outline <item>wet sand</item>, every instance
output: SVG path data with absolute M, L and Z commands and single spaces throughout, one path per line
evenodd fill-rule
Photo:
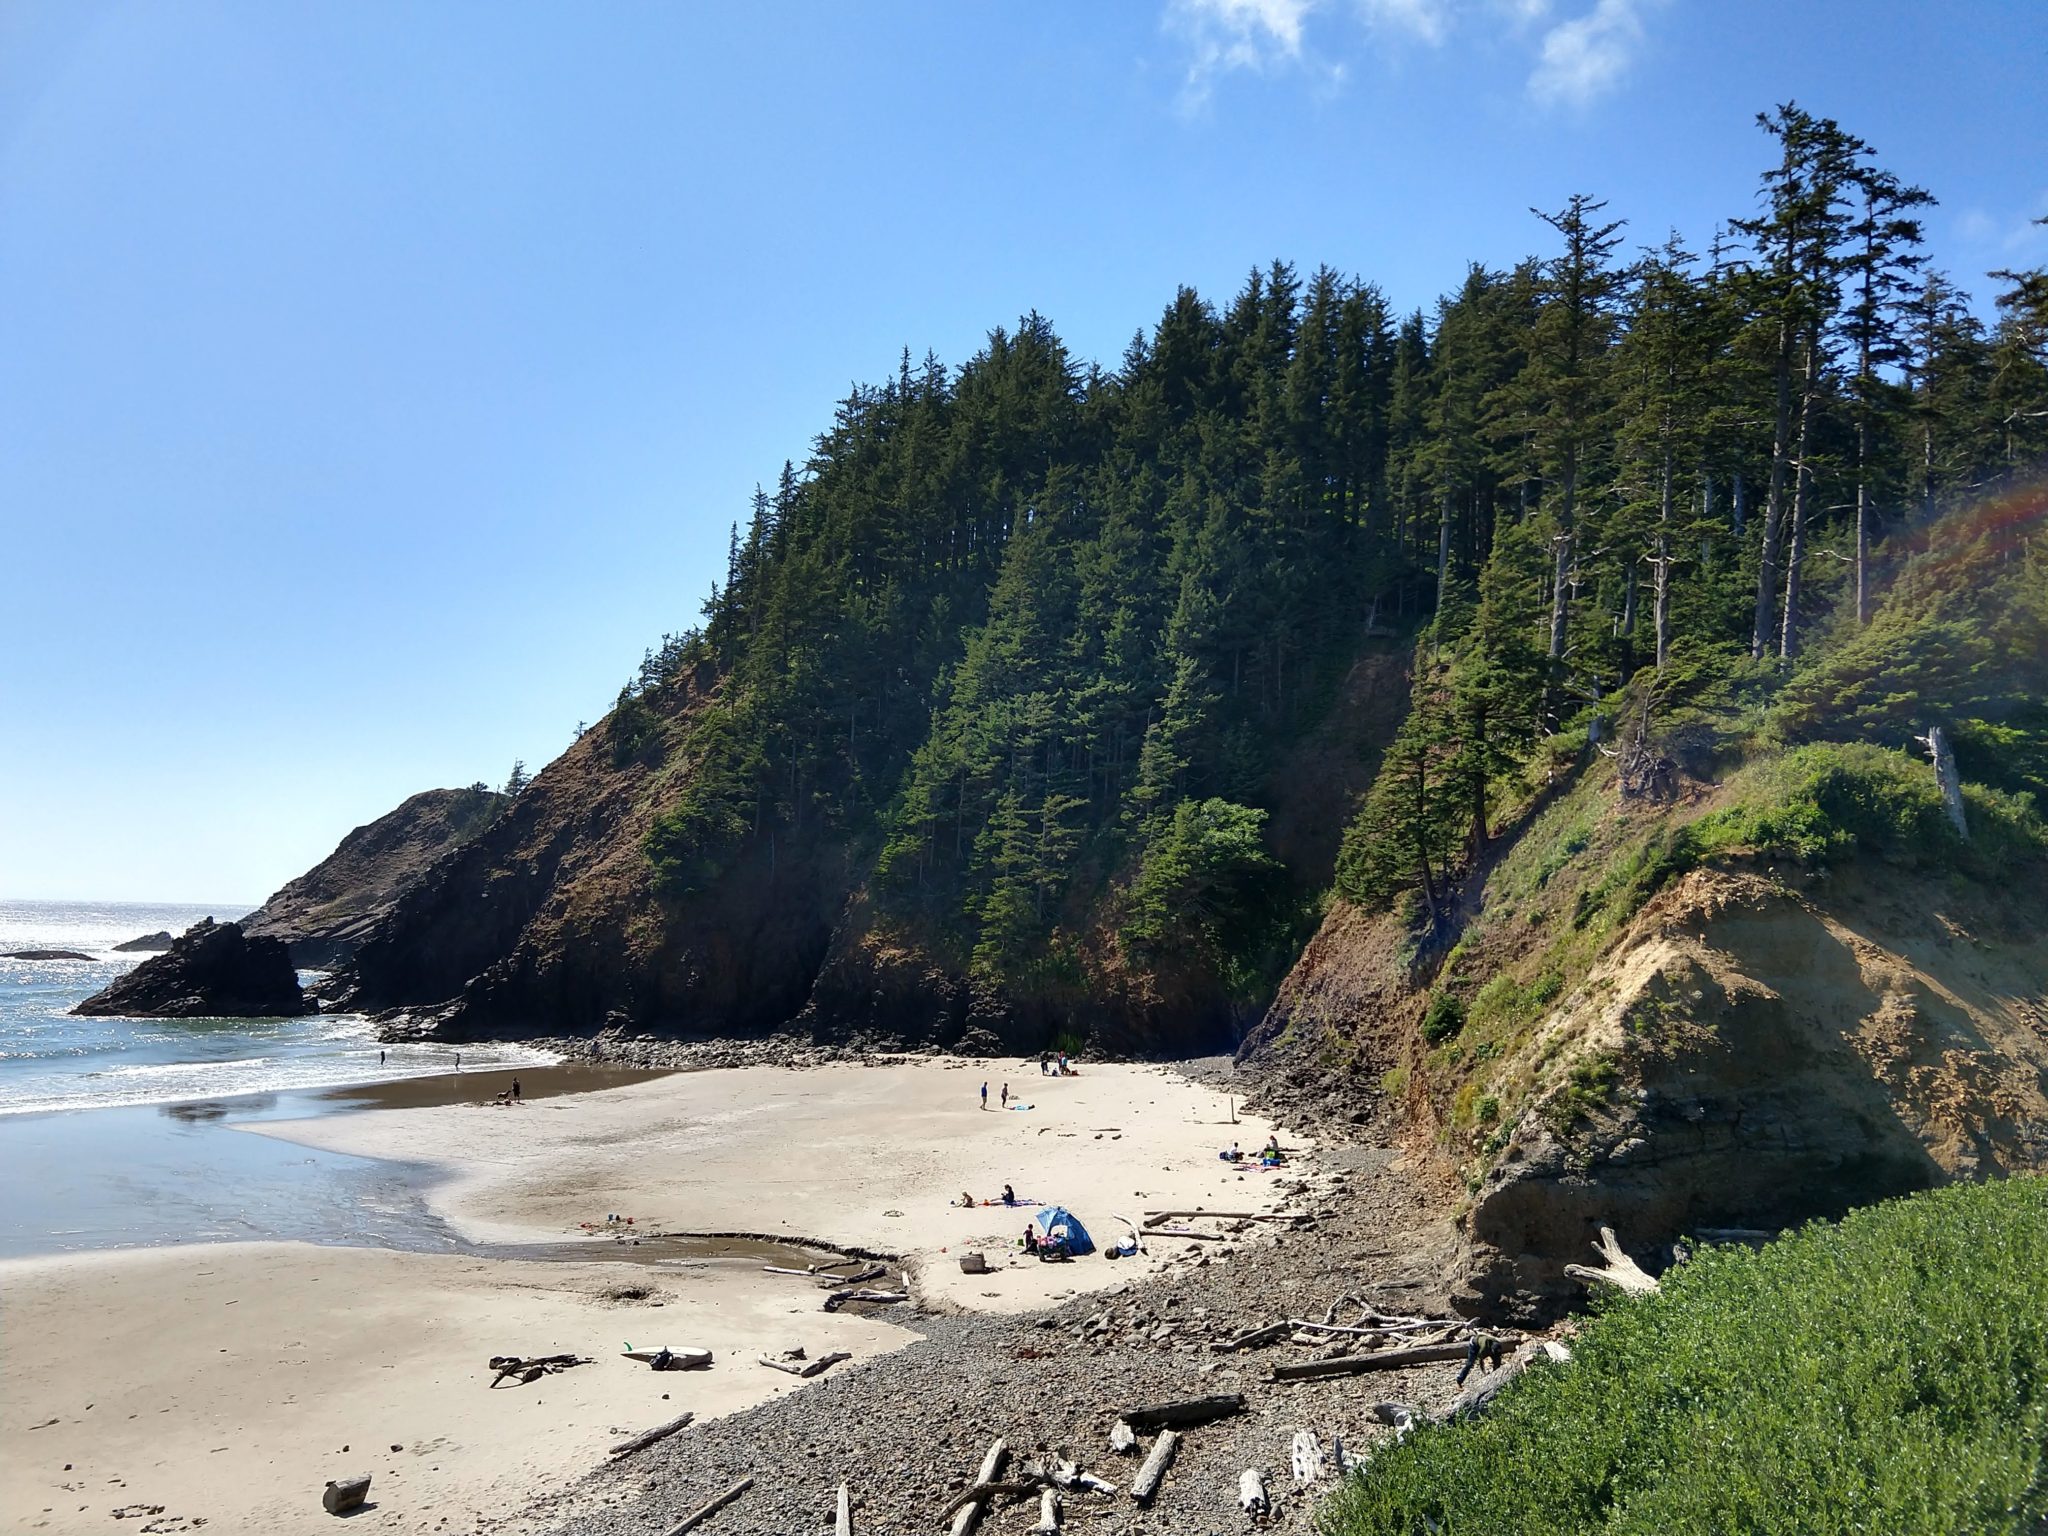
M 522 1099 L 538 1100 L 632 1085 L 670 1075 L 664 1070 L 571 1061 L 545 1066 L 464 1071 L 320 1090 L 307 1096 L 340 1109 L 401 1109 L 489 1103 L 518 1081 Z

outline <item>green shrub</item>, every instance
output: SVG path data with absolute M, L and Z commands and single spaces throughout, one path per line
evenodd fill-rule
M 1323 1536 L 1681 1536 L 1735 1531 L 1765 1536 L 1863 1532 L 1900 1536 L 2035 1532 L 2048 1507 L 2048 1181 L 2023 1177 L 1996 1183 L 1955 1186 L 1855 1212 L 1838 1225 L 1817 1223 L 1760 1250 L 1710 1249 L 1666 1275 L 1659 1295 L 1607 1305 L 1576 1342 L 1568 1366 L 1537 1365 L 1503 1392 L 1485 1418 L 1426 1428 L 1378 1453 L 1318 1513 Z
M 1464 1003 L 1453 995 L 1445 992 L 1438 992 L 1432 996 L 1420 1025 L 1425 1040 L 1432 1045 L 1440 1044 L 1458 1034 L 1464 1027 L 1467 1015 Z

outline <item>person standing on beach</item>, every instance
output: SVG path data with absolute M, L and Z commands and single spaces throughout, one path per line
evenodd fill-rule
M 380 1048 L 379 1057 L 379 1066 L 384 1065 L 386 1060 L 386 1051 Z
M 521 1085 L 519 1079 L 515 1076 L 512 1080 L 510 1090 L 511 1099 L 515 1102 L 519 1102 L 521 1098 Z
M 1002 1107 L 1006 1109 L 1008 1105 L 1009 1094 L 1006 1081 L 1001 1088 L 1000 1100 Z
M 987 1110 L 988 1090 L 988 1085 L 985 1080 L 980 1089 L 980 1106 L 983 1111 Z

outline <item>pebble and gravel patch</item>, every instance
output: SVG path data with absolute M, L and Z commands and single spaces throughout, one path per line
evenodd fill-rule
M 1073 1532 L 1305 1531 L 1332 1478 L 1304 1488 L 1294 1483 L 1290 1449 L 1297 1430 L 1313 1430 L 1332 1462 L 1337 1441 L 1356 1459 L 1393 1432 L 1373 1417 L 1373 1404 L 1391 1401 L 1437 1410 L 1454 1396 L 1455 1363 L 1302 1383 L 1271 1382 L 1272 1365 L 1371 1345 L 1372 1340 L 1291 1342 L 1225 1355 L 1211 1346 L 1287 1316 L 1321 1320 L 1334 1302 L 1344 1323 L 1368 1307 L 1382 1313 L 1450 1317 L 1446 1287 L 1455 1247 L 1440 1203 L 1407 1175 L 1393 1150 L 1345 1141 L 1324 1146 L 1285 1187 L 1288 1209 L 1307 1213 L 1298 1225 L 1203 1222 L 1227 1236 L 1220 1244 L 1151 1237 L 1148 1245 L 1172 1258 L 1164 1270 L 1024 1316 L 944 1315 L 898 1308 L 889 1315 L 923 1336 L 902 1351 L 845 1366 L 746 1412 L 696 1426 L 612 1465 L 529 1511 L 485 1527 L 560 1536 L 663 1536 L 685 1515 L 748 1475 L 754 1486 L 698 1528 L 714 1535 L 831 1531 L 840 1481 L 848 1483 L 857 1533 L 929 1533 L 946 1529 L 938 1516 L 969 1484 L 991 1440 L 1006 1439 L 1013 1466 L 1050 1455 L 1071 1460 L 1117 1486 L 1115 1495 L 1067 1494 L 1064 1529 Z M 1132 1501 L 1129 1484 L 1154 1436 L 1141 1432 L 1136 1453 L 1117 1456 L 1109 1442 L 1121 1409 L 1229 1392 L 1246 1397 L 1243 1413 L 1187 1430 L 1159 1496 L 1145 1509 Z M 1037 1524 L 1037 1498 L 999 1500 L 978 1528 L 1020 1534 Z M 1262 1469 L 1273 1510 L 1256 1521 L 1238 1506 L 1240 1473 Z M 790 1345 L 806 1343 L 794 1317 Z

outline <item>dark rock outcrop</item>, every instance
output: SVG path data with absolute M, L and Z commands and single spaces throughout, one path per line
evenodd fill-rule
M 58 949 L 30 949 L 20 951 L 8 952 L 0 958 L 36 961 L 89 961 L 94 957 L 77 951 Z
M 494 822 L 510 802 L 507 796 L 479 788 L 430 790 L 413 795 L 388 814 L 350 832 L 324 861 L 278 890 L 259 909 L 240 921 L 246 935 L 279 939 L 289 946 L 294 965 L 312 969 L 329 969 L 345 962 L 366 934 L 442 856 L 469 843 Z
M 71 1010 L 76 1015 L 178 1018 L 201 1017 L 279 1017 L 300 1015 L 310 1010 L 285 943 L 273 937 L 249 937 L 238 923 L 218 923 L 206 918 L 175 941 L 170 950 L 148 960 Z
M 155 933 L 142 936 L 111 946 L 115 953 L 160 953 L 168 950 L 175 941 L 175 936 L 165 929 Z

